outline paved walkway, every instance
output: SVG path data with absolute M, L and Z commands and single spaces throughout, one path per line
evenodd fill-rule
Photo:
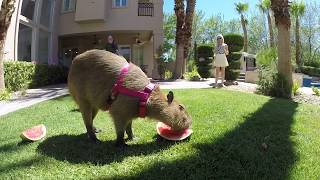
M 25 96 L 17 95 L 20 93 L 14 93 L 13 98 L 8 101 L 0 101 L 0 116 L 10 113 L 23 108 L 28 107 L 41 102 L 68 94 L 68 90 L 66 84 L 62 84 L 58 85 L 50 86 L 38 89 L 31 89 L 27 90 Z M 212 88 L 212 83 L 213 85 L 215 79 L 211 78 L 203 81 L 192 82 L 184 80 L 179 80 L 170 82 L 166 81 L 164 82 L 160 81 L 154 82 L 160 85 L 161 89 L 179 89 L 202 88 Z M 241 91 L 245 92 L 249 92 L 254 93 L 258 85 L 247 83 L 239 82 L 238 86 L 229 86 L 224 88 L 224 89 Z M 304 94 L 309 95 L 313 94 L 311 88 L 307 88 L 303 87 L 299 91 Z
M 68 94 L 68 91 L 65 84 L 61 84 L 61 85 L 50 86 L 39 89 L 31 89 L 27 90 L 25 96 L 21 96 L 19 92 L 18 93 L 14 93 L 12 98 L 8 101 L 0 101 L 0 116 L 4 115 L 8 113 L 13 112 L 20 109 L 31 106 L 37 103 L 43 102 L 44 101 L 62 96 Z

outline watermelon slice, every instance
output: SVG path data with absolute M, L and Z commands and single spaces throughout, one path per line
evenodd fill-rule
M 46 133 L 46 129 L 45 125 L 41 124 L 36 126 L 35 126 L 25 130 L 25 131 L 22 132 L 21 137 L 23 140 L 32 141 L 36 141 L 40 140 L 45 137 Z
M 191 135 L 193 131 L 190 129 L 186 129 L 179 131 L 175 131 L 169 126 L 161 122 L 158 122 L 157 125 L 156 130 L 157 128 L 157 133 L 162 137 L 168 140 L 177 141 L 183 140 L 190 136 Z

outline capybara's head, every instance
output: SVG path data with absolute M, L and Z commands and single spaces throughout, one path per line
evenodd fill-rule
M 172 91 L 170 91 L 167 95 L 167 106 L 165 106 L 162 113 L 163 119 L 161 119 L 161 121 L 170 126 L 172 129 L 177 131 L 185 129 L 190 127 L 192 123 L 192 119 L 191 117 L 186 110 L 185 106 L 182 104 L 174 100 L 174 95 Z

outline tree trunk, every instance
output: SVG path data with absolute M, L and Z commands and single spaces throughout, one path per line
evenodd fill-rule
M 1 5 L 0 14 L 0 91 L 4 90 L 5 89 L 4 76 L 4 67 L 3 62 L 4 52 L 4 48 L 7 32 L 8 29 L 10 24 L 12 15 L 15 10 L 15 4 L 16 0 L 3 0 Z
M 270 14 L 270 10 L 267 10 L 268 27 L 269 29 L 269 39 L 270 47 L 274 47 L 274 34 L 273 30 L 272 19 Z
M 296 43 L 296 63 L 298 67 L 301 67 L 301 48 L 300 33 L 300 26 L 299 17 L 296 17 L 296 26 L 295 33 L 296 39 L 295 37 Z
M 176 60 L 174 74 L 174 78 L 177 79 L 181 78 L 183 74 L 184 62 L 184 45 L 182 42 L 180 45 L 180 43 L 176 45 Z
M 4 48 L 5 40 L 1 40 L 0 43 L 0 94 L 5 88 L 4 73 L 4 66 L 3 62 L 4 52 Z
M 287 77 L 290 88 L 292 85 L 292 71 L 291 58 L 290 39 L 290 34 L 288 28 L 284 25 L 280 24 L 276 27 L 278 27 L 278 71 L 286 77 Z
M 288 92 L 287 96 L 291 97 L 292 85 L 293 84 L 292 77 L 292 68 L 291 59 L 290 38 L 290 29 L 291 23 L 289 9 L 289 4 L 288 0 L 271 0 L 271 7 L 274 13 L 275 20 L 278 31 L 278 72 L 287 78 L 289 86 Z
M 176 37 L 175 41 L 176 45 L 176 58 L 174 71 L 173 76 L 173 78 L 178 79 L 182 77 L 182 69 L 184 58 L 184 37 L 185 31 L 184 33 L 185 23 L 185 9 L 184 0 L 175 0 L 175 6 L 174 8 L 177 19 L 176 24 Z M 181 49 L 182 47 L 182 51 Z
M 246 52 L 248 51 L 248 38 L 247 33 L 246 22 L 245 18 L 241 13 L 241 22 L 243 30 L 244 36 L 244 47 L 243 51 Z

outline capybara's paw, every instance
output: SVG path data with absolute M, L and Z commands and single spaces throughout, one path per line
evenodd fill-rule
M 118 141 L 118 139 L 115 143 L 115 146 L 118 148 L 124 148 L 128 146 L 125 142 L 124 140 Z
M 139 139 L 139 138 L 135 136 L 132 136 L 127 138 L 126 137 L 125 141 L 138 141 Z
M 98 144 L 102 142 L 98 139 L 97 138 L 95 135 L 88 135 L 88 139 L 92 142 L 96 143 L 97 144 Z
M 102 130 L 95 127 L 93 127 L 93 131 L 96 133 L 98 133 L 102 132 Z

